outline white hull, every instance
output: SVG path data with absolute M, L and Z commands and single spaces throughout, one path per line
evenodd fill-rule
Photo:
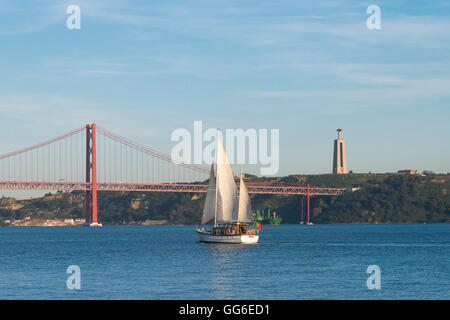
M 207 232 L 203 231 L 201 231 L 197 229 L 197 232 L 199 236 L 201 242 L 215 243 L 219 243 L 242 244 L 250 244 L 257 243 L 259 239 L 259 235 L 258 234 L 254 235 L 246 235 L 248 234 L 240 235 L 221 235 L 223 236 L 217 235 L 213 235 Z
M 102 224 L 97 222 L 88 223 L 90 222 L 86 223 L 84 223 L 83 226 L 94 227 L 102 227 Z

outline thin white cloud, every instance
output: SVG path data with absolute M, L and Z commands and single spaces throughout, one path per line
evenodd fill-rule
M 338 89 L 334 88 L 332 89 L 328 88 L 309 90 L 254 90 L 243 93 L 244 97 L 255 99 L 289 100 L 296 101 L 299 108 L 311 108 L 315 107 L 323 111 L 333 109 L 337 106 L 343 106 L 339 109 L 341 113 L 345 110 L 351 111 L 373 109 L 380 110 L 384 108 L 403 108 L 425 102 L 431 99 L 450 99 L 450 78 L 431 78 L 429 79 L 415 80 L 403 79 L 394 86 L 386 87 L 375 87 L 371 86 L 361 87 L 352 86 Z

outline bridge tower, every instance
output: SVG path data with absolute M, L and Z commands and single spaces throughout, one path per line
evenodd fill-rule
M 97 186 L 96 163 L 96 124 L 87 124 L 86 127 L 86 182 L 91 184 L 91 190 L 86 191 L 85 215 L 85 219 L 86 225 L 93 226 L 102 226 L 98 223 L 97 208 Z

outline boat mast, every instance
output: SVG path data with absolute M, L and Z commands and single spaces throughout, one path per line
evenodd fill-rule
M 216 157 L 216 177 L 215 204 L 215 210 L 214 223 L 214 227 L 216 227 L 217 223 L 216 224 L 217 219 L 218 197 L 218 180 L 219 176 L 218 163 L 218 146 L 219 132 L 219 128 L 217 129 L 216 142 L 216 153 L 215 151 Z
M 238 218 L 237 222 L 238 226 L 240 224 L 239 217 L 239 212 L 240 202 L 240 198 L 241 188 L 239 188 L 239 196 L 238 201 L 239 199 L 238 214 Z M 242 173 L 242 165 L 241 163 L 240 170 L 240 180 L 244 179 L 243 178 Z

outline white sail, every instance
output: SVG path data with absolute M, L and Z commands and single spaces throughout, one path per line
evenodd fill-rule
M 225 151 L 220 137 L 218 135 L 217 140 L 217 210 L 217 223 L 226 222 L 237 220 L 237 190 L 232 169 L 227 157 L 226 151 Z
M 214 168 L 212 164 L 211 168 L 208 188 L 201 223 L 203 225 L 208 224 L 214 222 L 215 215 L 216 197 L 216 180 L 214 174 Z
M 250 198 L 248 192 L 247 188 L 244 182 L 244 180 L 242 174 L 241 175 L 240 181 L 239 200 L 238 221 L 241 222 L 251 222 L 252 220 L 252 214 Z

